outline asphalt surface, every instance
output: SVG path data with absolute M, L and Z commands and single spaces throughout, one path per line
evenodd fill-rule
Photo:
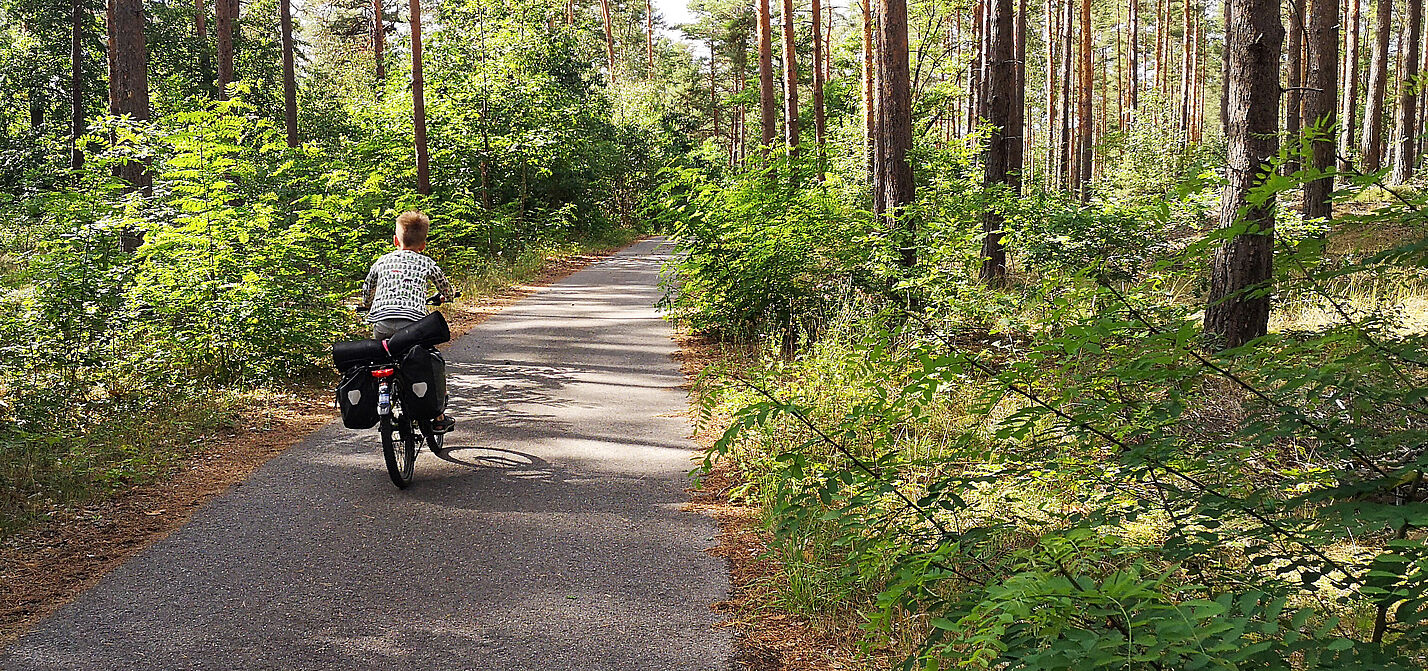
M 651 239 L 551 286 L 491 317 L 447 350 L 453 410 L 459 422 L 443 458 L 422 452 L 411 489 L 399 491 L 387 480 L 377 433 L 329 425 L 262 467 L 250 479 L 205 505 L 185 527 L 136 556 L 0 654 L 0 670 L 108 669 L 541 670 L 730 669 L 731 644 L 709 605 L 726 597 L 727 568 L 707 553 L 717 531 L 711 519 L 683 510 L 693 447 L 670 328 L 653 307 L 666 243 Z

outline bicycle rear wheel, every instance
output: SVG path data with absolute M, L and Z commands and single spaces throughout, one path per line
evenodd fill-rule
M 419 425 L 424 436 L 428 447 L 434 455 L 438 455 L 444 448 L 444 434 L 432 430 L 432 420 L 421 420 Z
M 394 419 L 390 416 L 384 416 L 381 421 L 381 431 L 384 457 L 390 480 L 399 488 L 404 489 L 411 484 L 419 439 L 413 430 L 410 420 L 405 418 Z

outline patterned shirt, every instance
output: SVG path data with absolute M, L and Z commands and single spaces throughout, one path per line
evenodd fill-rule
M 362 287 L 362 303 L 370 308 L 366 322 L 371 323 L 391 319 L 409 319 L 416 320 L 426 316 L 427 288 L 428 281 L 434 284 L 444 300 L 451 301 L 455 295 L 450 283 L 435 261 L 425 255 L 409 250 L 397 250 L 384 255 L 374 263 Z

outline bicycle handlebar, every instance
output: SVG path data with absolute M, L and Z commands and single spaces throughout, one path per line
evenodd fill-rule
M 438 306 L 443 304 L 448 301 L 443 300 L 442 295 L 439 293 L 427 298 L 426 305 L 434 306 Z M 369 312 L 371 306 L 365 306 L 359 305 L 354 308 L 356 312 Z M 462 297 L 462 293 L 458 291 L 452 296 L 452 300 Z

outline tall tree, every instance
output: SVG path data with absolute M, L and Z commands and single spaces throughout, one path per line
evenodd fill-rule
M 647 66 L 652 69 L 654 67 L 653 48 L 653 13 L 652 0 L 646 0 L 646 22 L 647 54 Z
M 1056 157 L 1058 136 L 1057 131 L 1057 108 L 1059 103 L 1057 73 L 1061 56 L 1059 50 L 1058 34 L 1056 25 L 1059 18 L 1059 10 L 1052 0 L 1045 0 L 1044 11 L 1045 18 L 1043 40 L 1045 45 L 1046 139 L 1045 167 L 1042 171 L 1045 176 L 1043 182 L 1048 189 L 1059 186 Z
M 417 190 L 421 195 L 431 195 L 424 95 L 424 81 L 422 67 L 422 37 L 420 0 L 410 0 L 410 23 L 412 48 L 411 59 L 411 80 L 413 103 L 414 146 L 416 158 L 417 180 Z
M 874 190 L 879 196 L 875 205 L 875 211 L 901 230 L 900 263 L 905 267 L 916 265 L 917 253 L 912 222 L 903 215 L 904 208 L 913 202 L 915 194 L 912 168 L 907 156 L 912 144 L 912 119 L 907 12 L 906 0 L 875 0 L 874 5 L 877 100 L 877 159 L 879 187 Z
M 715 46 L 715 27 L 712 25 L 708 38 L 708 47 L 710 56 L 709 69 L 710 105 L 713 137 L 717 146 L 721 133 L 720 114 L 717 85 L 717 54 Z
M 1079 171 L 1075 169 L 1077 152 L 1073 151 L 1072 91 L 1073 63 L 1078 58 L 1073 58 L 1073 51 L 1076 46 L 1073 30 L 1074 19 L 1073 10 L 1075 4 L 1073 0 L 1063 0 L 1062 5 L 1061 35 L 1062 49 L 1061 78 L 1059 96 L 1062 102 L 1059 113 L 1059 164 L 1063 176 L 1060 182 L 1070 189 L 1076 189 Z
M 615 75 L 616 65 L 615 57 L 613 27 L 609 0 L 601 0 L 601 10 L 604 27 L 608 68 L 609 80 L 612 84 L 616 79 Z
M 1289 0 L 1290 12 L 1287 45 L 1287 57 L 1285 89 L 1285 115 L 1286 133 L 1291 143 L 1299 142 L 1303 124 L 1303 98 L 1305 78 L 1305 39 L 1307 23 L 1306 18 L 1306 0 Z M 1286 174 L 1298 171 L 1300 166 L 1297 152 L 1292 152 L 1284 168 Z
M 1340 128 L 1338 142 L 1338 152 L 1344 157 L 1348 157 L 1354 148 L 1359 76 L 1359 34 L 1361 23 L 1361 0 L 1349 0 L 1348 22 L 1349 28 L 1345 36 L 1344 83 L 1340 105 Z M 1349 165 L 1340 166 L 1347 171 Z
M 1181 53 L 1180 116 L 1179 131 L 1188 138 L 1190 126 L 1190 119 L 1193 101 L 1194 44 L 1193 40 L 1195 32 L 1192 15 L 1193 0 L 1183 1 Z
M 824 179 L 824 165 L 826 122 L 824 111 L 824 61 L 822 31 L 822 14 L 820 0 L 811 0 L 813 55 L 813 70 L 812 93 L 814 113 L 816 152 L 818 165 L 817 170 L 819 181 Z
M 1406 0 L 1406 9 L 1408 16 L 1406 27 L 1403 69 L 1399 89 L 1396 141 L 1392 179 L 1394 184 L 1403 184 L 1413 177 L 1417 156 L 1416 118 L 1417 86 L 1422 17 L 1422 0 Z
M 218 96 L 220 100 L 228 100 L 228 86 L 234 81 L 235 71 L 234 34 L 240 11 L 239 0 L 215 0 L 215 24 L 217 44 L 217 56 L 218 60 L 217 81 Z
M 195 32 L 199 46 L 199 70 L 203 78 L 204 89 L 208 90 L 213 85 L 210 58 L 208 44 L 207 11 L 203 0 L 194 0 L 195 16 Z
M 1383 151 L 1383 125 L 1385 110 L 1386 88 L 1388 76 L 1389 44 L 1393 0 L 1375 0 L 1375 24 L 1374 43 L 1369 65 L 1365 106 L 1363 132 L 1360 138 L 1360 155 L 1362 168 L 1366 173 L 1380 170 Z
M 757 0 L 758 23 L 761 130 L 761 147 L 765 154 L 772 145 L 776 135 L 777 117 L 774 87 L 774 77 L 772 63 L 772 49 L 771 22 L 769 0 Z
M 1020 144 L 1021 129 L 1016 111 L 1024 102 L 1024 95 L 1019 92 L 1016 57 L 1016 6 L 1012 0 L 993 0 L 989 3 L 990 17 L 986 114 L 991 132 L 986 148 L 984 183 L 988 188 L 1005 188 L 1015 194 L 1019 188 L 1021 165 L 1015 164 L 1020 158 L 1015 145 Z M 1005 219 L 998 207 L 990 207 L 984 215 L 980 276 L 981 280 L 994 285 L 1003 282 L 1006 274 L 1006 253 L 1003 241 Z
M 1162 95 L 1166 92 L 1168 76 L 1167 69 L 1168 61 L 1167 46 L 1169 37 L 1166 27 L 1169 10 L 1169 0 L 1158 0 L 1156 10 L 1155 80 L 1154 86 Z
M 1224 347 L 1237 347 L 1267 332 L 1270 303 L 1268 284 L 1272 278 L 1272 250 L 1275 203 L 1273 193 L 1260 202 L 1249 198 L 1278 152 L 1279 62 L 1284 36 L 1279 0 L 1230 0 L 1226 50 L 1230 63 L 1228 118 L 1228 171 L 1220 218 L 1223 228 L 1245 225 L 1250 229 L 1233 236 L 1218 249 L 1212 264 L 1210 291 L 1204 321 L 1205 332 L 1216 337 Z
M 286 141 L 289 147 L 295 147 L 299 145 L 297 122 L 296 86 L 295 78 L 294 45 L 290 0 L 279 0 L 283 80 L 284 114 L 285 119 Z
M 1336 138 L 1333 131 L 1336 123 L 1339 42 L 1338 38 L 1339 0 L 1310 0 L 1308 20 L 1308 69 L 1303 104 L 1305 122 L 1314 125 L 1319 131 L 1311 146 L 1311 167 L 1319 171 L 1328 172 L 1335 164 Z M 1330 197 L 1333 187 L 1333 177 L 1325 176 L 1310 181 L 1304 185 L 1303 212 L 1306 218 L 1328 218 L 1332 216 Z
M 150 116 L 147 76 L 148 58 L 144 29 L 145 22 L 143 0 L 110 0 L 108 10 L 111 51 L 110 58 L 111 68 L 110 73 L 111 113 L 120 116 L 126 115 L 136 120 L 148 120 Z M 130 187 L 149 192 L 152 182 L 146 165 L 139 161 L 126 161 L 115 170 L 115 174 Z M 131 227 L 122 232 L 120 243 L 122 251 L 132 253 L 143 243 L 142 232 Z
M 862 23 L 863 41 L 862 85 L 864 122 L 864 140 L 868 167 L 869 181 L 876 187 L 877 183 L 876 150 L 875 146 L 877 134 L 876 113 L 874 98 L 874 84 L 876 67 L 873 49 L 873 27 L 874 21 L 871 11 L 870 0 L 862 0 L 863 19 Z
M 86 118 L 84 100 L 84 71 L 83 66 L 85 31 L 85 23 L 88 16 L 82 0 L 71 0 L 71 110 L 71 126 L 72 142 L 70 166 L 74 170 L 79 170 L 83 167 L 85 156 L 80 143 L 86 132 Z
M 1090 196 L 1086 188 L 1091 179 L 1094 154 L 1092 103 L 1094 84 L 1093 80 L 1092 47 L 1093 31 L 1091 23 L 1091 0 L 1080 0 L 1080 83 L 1077 106 L 1078 139 L 1076 144 L 1077 162 L 1077 174 L 1073 183 L 1083 199 Z
M 1126 97 L 1132 120 L 1139 105 L 1139 4 L 1138 0 L 1129 0 L 1128 16 L 1127 85 Z
M 385 80 L 386 75 L 385 66 L 385 39 L 386 27 L 384 5 L 384 0 L 373 0 L 372 5 L 373 16 L 372 29 L 372 40 L 376 78 L 379 90 Z
M 785 82 L 784 89 L 785 113 L 785 143 L 790 149 L 791 154 L 797 155 L 800 135 L 799 120 L 798 85 L 799 76 L 796 53 L 796 37 L 794 19 L 793 0 L 783 0 L 782 7 L 783 29 L 783 54 Z

